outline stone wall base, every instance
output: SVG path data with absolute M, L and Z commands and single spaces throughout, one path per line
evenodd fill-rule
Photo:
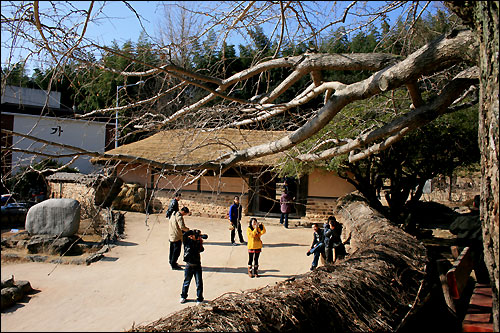
M 332 215 L 335 207 L 337 203 L 337 198 L 308 198 L 306 211 L 306 215 L 303 219 L 314 222 L 326 222 L 328 217 Z
M 242 195 L 231 193 L 204 192 L 184 190 L 180 202 L 180 206 L 187 206 L 194 216 L 226 219 L 235 195 L 240 196 L 240 201 L 243 206 L 243 215 L 248 217 L 248 194 Z M 452 181 L 451 202 L 449 198 L 449 179 L 444 177 L 433 179 L 432 184 L 432 192 L 423 194 L 421 201 L 433 201 L 450 206 L 462 206 L 467 200 L 472 200 L 475 195 L 479 194 L 480 176 L 474 175 L 470 177 L 455 177 Z M 90 217 L 95 215 L 94 197 L 96 192 L 94 188 L 78 182 L 49 182 L 52 198 L 73 198 L 80 202 L 82 209 L 82 218 Z M 307 200 L 306 215 L 300 220 L 314 222 L 324 222 L 332 214 L 338 198 L 309 197 Z M 174 192 L 166 190 L 161 190 L 154 193 L 154 198 L 164 209 L 159 211 L 165 212 Z M 381 197 L 382 203 L 386 204 L 382 193 Z
M 227 193 L 200 192 L 190 191 L 183 191 L 179 203 L 180 209 L 184 206 L 188 207 L 193 216 L 207 217 L 212 218 L 221 218 L 225 219 L 228 218 L 229 207 L 233 204 L 235 194 Z M 165 212 L 172 198 L 172 193 L 165 191 L 159 191 L 155 193 L 155 198 L 161 202 Z M 238 195 L 240 198 L 240 202 L 243 207 L 243 216 L 248 215 L 248 196 L 244 195 L 242 196 Z

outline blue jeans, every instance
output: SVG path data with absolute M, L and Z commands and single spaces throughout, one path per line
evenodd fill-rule
M 313 258 L 312 267 L 316 268 L 318 265 L 320 255 L 324 257 L 325 257 L 324 247 L 322 246 L 318 246 L 313 253 Z
M 184 272 L 185 276 L 182 288 L 181 297 L 186 299 L 188 295 L 189 286 L 193 276 L 194 275 L 196 283 L 197 291 L 197 301 L 203 301 L 203 290 L 202 269 L 202 265 L 195 265 L 186 263 Z
M 284 227 L 287 228 L 288 228 L 288 217 L 289 213 L 281 213 L 280 220 L 280 224 L 283 224 L 284 222 Z

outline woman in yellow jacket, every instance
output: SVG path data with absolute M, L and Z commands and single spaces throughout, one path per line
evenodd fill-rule
M 258 222 L 255 218 L 251 218 L 249 222 L 249 227 L 247 228 L 248 250 L 249 255 L 248 266 L 248 273 L 251 278 L 258 277 L 258 262 L 260 253 L 262 249 L 262 245 L 261 236 L 267 232 L 263 224 Z M 251 268 L 253 263 L 253 269 Z

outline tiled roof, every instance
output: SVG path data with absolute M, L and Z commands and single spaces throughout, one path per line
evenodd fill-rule
M 59 182 L 57 181 L 64 182 L 70 182 L 87 183 L 91 183 L 96 180 L 99 176 L 97 175 L 90 175 L 79 173 L 58 172 L 46 177 L 48 181 Z

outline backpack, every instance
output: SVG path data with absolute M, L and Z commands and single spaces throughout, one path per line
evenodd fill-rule
M 175 212 L 175 204 L 177 203 L 175 199 L 171 201 L 168 208 L 166 212 L 166 215 L 167 219 L 170 219 L 171 215 Z
M 166 212 L 166 218 L 169 219 L 170 219 L 171 216 L 173 212 L 172 207 L 169 207 Z

